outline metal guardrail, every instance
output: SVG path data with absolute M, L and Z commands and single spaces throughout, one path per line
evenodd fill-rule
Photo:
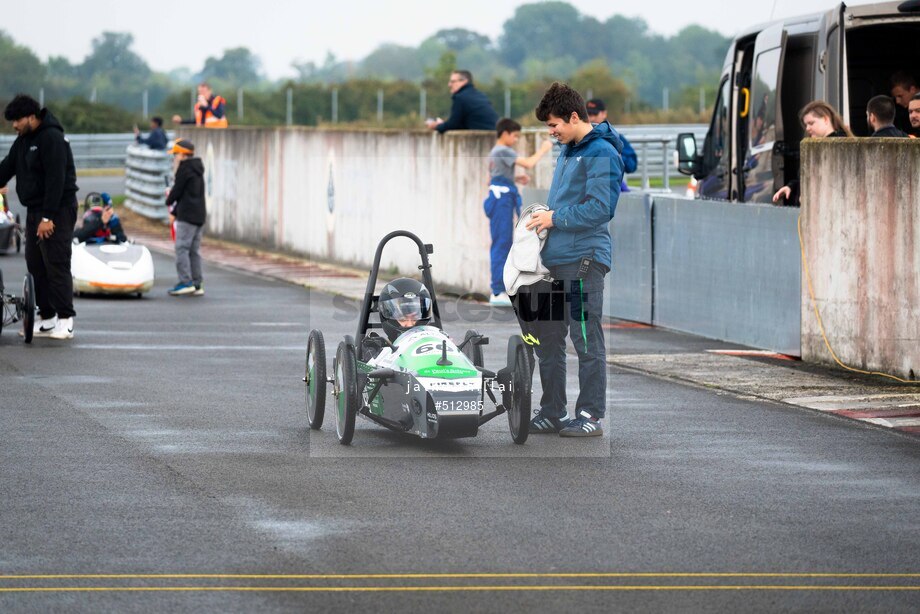
M 125 179 L 126 199 L 125 206 L 149 218 L 166 219 L 168 215 L 166 207 L 165 190 L 169 186 L 172 172 L 172 156 L 164 151 L 156 151 L 140 145 L 129 145 L 125 151 Z
M 104 168 L 124 168 L 126 163 L 126 148 L 135 143 L 134 133 L 90 134 L 71 134 L 67 133 L 66 137 L 70 144 L 74 156 L 75 166 L 79 169 Z M 5 156 L 16 137 L 13 133 L 0 135 L 0 157 Z M 168 138 L 174 138 L 172 133 L 168 133 Z
M 673 162 L 677 133 L 690 132 L 696 136 L 698 142 L 702 142 L 708 128 L 706 124 L 691 124 L 681 125 L 659 124 L 650 125 L 616 126 L 617 131 L 627 138 L 636 150 L 639 162 L 637 173 L 641 175 L 642 185 L 647 188 L 652 177 L 661 177 L 663 181 L 679 176 Z M 77 168 L 120 168 L 126 166 L 127 159 L 126 148 L 136 142 L 133 133 L 115 133 L 111 134 L 67 134 L 70 143 Z M 15 135 L 0 135 L 0 155 L 4 155 L 15 139 Z M 526 132 L 537 132 L 546 130 L 542 128 L 526 128 Z M 169 138 L 174 138 L 173 134 L 169 133 Z
M 627 139 L 636 151 L 638 159 L 638 169 L 631 177 L 640 176 L 642 190 L 649 191 L 652 178 L 661 178 L 663 186 L 660 191 L 670 192 L 670 179 L 683 176 L 677 171 L 675 158 L 677 135 L 684 132 L 694 133 L 698 142 L 702 143 L 708 129 L 707 124 L 691 124 L 681 125 L 657 124 L 648 125 L 615 126 L 616 131 Z M 544 128 L 526 128 L 525 132 L 545 132 Z M 559 148 L 555 147 L 553 153 L 554 157 L 558 155 Z

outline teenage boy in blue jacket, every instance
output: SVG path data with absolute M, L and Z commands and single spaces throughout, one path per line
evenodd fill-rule
M 578 92 L 564 84 L 554 83 L 545 94 L 536 110 L 536 117 L 546 124 L 551 135 L 562 144 L 547 202 L 549 210 L 534 213 L 526 228 L 538 231 L 550 230 L 540 256 L 554 280 L 554 294 L 563 293 L 566 303 L 564 317 L 539 322 L 539 343 L 532 345 L 538 357 L 543 391 L 539 412 L 530 425 L 530 433 L 556 433 L 568 437 L 601 436 L 606 407 L 606 346 L 602 326 L 604 279 L 612 264 L 612 241 L 608 225 L 614 215 L 623 175 L 622 141 L 607 121 L 594 126 L 589 121 L 585 102 Z M 565 334 L 570 336 L 578 357 L 580 391 L 576 402 L 574 419 L 567 419 Z

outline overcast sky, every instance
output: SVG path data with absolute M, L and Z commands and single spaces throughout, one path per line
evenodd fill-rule
M 99 0 L 44 0 L 36 10 L 8 11 L 0 26 L 18 42 L 27 45 L 45 61 L 50 55 L 63 55 L 76 64 L 89 52 L 92 39 L 104 30 L 133 33 L 135 37 L 135 49 L 155 70 L 166 71 L 183 66 L 197 72 L 208 56 L 219 56 L 225 48 L 248 46 L 262 61 L 264 70 L 272 79 L 295 74 L 290 67 L 293 60 L 322 62 L 329 50 L 341 59 L 360 59 L 384 41 L 414 46 L 441 28 L 462 27 L 496 38 L 505 22 L 522 0 L 443 0 L 405 1 L 353 0 L 317 3 L 291 0 L 197 2 L 186 0 L 158 0 L 154 2 Z M 774 0 L 749 1 L 691 0 L 656 0 L 640 2 L 574 0 L 569 3 L 603 21 L 615 13 L 642 17 L 654 32 L 670 35 L 693 22 L 729 34 L 771 18 L 771 10 L 776 18 L 826 10 L 836 5 L 832 0 Z

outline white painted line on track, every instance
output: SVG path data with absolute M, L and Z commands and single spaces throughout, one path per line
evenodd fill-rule
M 306 327 L 306 324 L 302 322 L 253 322 L 249 325 L 260 327 Z
M 306 345 L 290 346 L 267 346 L 245 345 L 164 345 L 142 344 L 74 344 L 72 348 L 84 350 L 135 350 L 158 351 L 271 351 L 292 351 L 302 352 L 306 350 Z
M 920 426 L 920 418 L 915 418 L 912 417 L 908 418 L 867 418 L 862 420 L 866 422 L 891 428 L 899 428 L 916 426 Z

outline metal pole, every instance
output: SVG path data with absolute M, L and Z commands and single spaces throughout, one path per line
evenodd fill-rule
M 665 86 L 662 93 L 662 105 L 665 112 L 669 111 L 669 89 Z
M 289 126 L 293 124 L 293 93 L 292 88 L 288 87 L 286 93 L 286 124 Z
M 39 102 L 41 107 L 44 107 L 44 100 L 45 94 L 43 86 L 41 89 L 40 87 L 39 98 Z
M 197 100 L 196 91 L 195 87 L 190 90 L 190 103 L 194 116 L 194 110 L 196 106 Z
M 511 92 L 510 88 L 506 87 L 504 94 L 504 117 L 511 118 Z
M 427 119 L 427 93 L 423 86 L 420 90 L 419 99 L 419 116 L 422 120 Z
M 705 90 L 701 87 L 699 90 L 699 102 L 700 114 L 704 114 L 706 110 L 705 101 Z
M 650 185 L 648 171 L 648 143 L 644 140 L 641 144 L 642 167 L 641 171 L 642 189 L 646 191 L 650 189 Z
M 93 87 L 90 98 L 90 102 L 92 103 L 96 103 L 97 99 L 97 88 Z
M 384 89 L 380 88 L 377 93 L 377 122 L 382 124 L 383 120 L 384 96 Z
M 586 92 L 586 98 L 589 100 L 594 98 L 594 94 L 593 89 L 589 88 Z
M 332 123 L 338 123 L 338 89 L 334 88 L 331 95 L 332 97 L 331 101 L 332 109 Z
M 242 87 L 238 88 L 237 96 L 238 118 L 239 120 L 243 120 L 244 116 L 244 92 Z
M 143 116 L 146 120 L 149 116 L 148 101 L 148 90 L 145 89 L 143 92 L 142 99 Z
M 668 149 L 669 139 L 664 139 L 661 141 L 662 153 L 663 183 L 663 190 L 666 192 L 670 192 L 669 179 L 670 172 L 669 157 L 669 147 Z

